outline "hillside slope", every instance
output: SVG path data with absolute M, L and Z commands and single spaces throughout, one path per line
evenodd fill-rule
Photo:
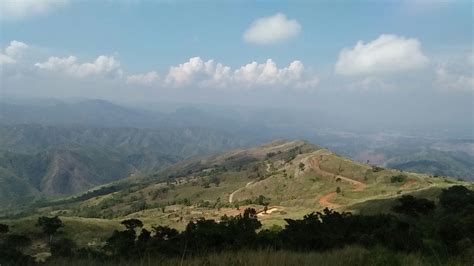
M 304 141 L 276 141 L 262 146 L 245 150 L 237 150 L 214 156 L 189 160 L 173 165 L 142 180 L 125 183 L 108 188 L 103 187 L 82 196 L 69 198 L 63 201 L 56 201 L 52 204 L 44 203 L 35 211 L 29 209 L 28 214 L 60 214 L 66 216 L 117 219 L 128 217 L 136 217 L 148 224 L 161 224 L 182 228 L 191 220 L 201 218 L 219 219 L 223 215 L 235 215 L 240 213 L 247 207 L 256 208 L 263 223 L 267 225 L 283 224 L 285 218 L 299 217 L 310 212 L 322 209 L 326 207 L 341 210 L 352 210 L 354 206 L 371 200 L 390 199 L 402 195 L 465 183 L 444 177 L 433 177 L 426 175 L 382 168 L 356 162 Z

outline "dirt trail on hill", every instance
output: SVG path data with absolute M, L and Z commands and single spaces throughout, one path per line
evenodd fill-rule
M 402 189 L 407 188 L 412 186 L 412 185 L 417 183 L 419 181 L 412 179 L 407 181 L 399 188 L 404 188 Z
M 236 193 L 245 188 L 249 186 L 255 182 L 256 181 L 251 181 L 249 182 L 245 185 L 245 186 L 238 189 L 233 192 L 229 195 L 229 203 L 232 203 L 233 202 L 233 198 Z
M 337 192 L 331 192 L 322 196 L 319 200 L 319 204 L 323 206 L 331 209 L 335 209 L 341 207 L 341 205 L 333 203 L 330 202 L 331 199 L 337 195 Z
M 229 195 L 229 203 L 232 203 L 233 201 L 233 199 L 234 195 L 243 189 L 247 187 L 256 182 L 257 181 L 252 181 L 248 182 L 245 186 L 234 191 Z M 271 169 L 271 165 L 270 163 L 266 163 L 266 172 L 269 173 Z
M 317 156 L 312 157 L 309 161 L 311 167 L 315 172 L 323 177 L 328 178 L 340 179 L 341 181 L 349 183 L 354 186 L 353 191 L 362 191 L 366 188 L 366 184 L 356 180 L 340 175 L 336 175 L 332 173 L 326 171 L 320 168 L 320 161 L 324 155 L 330 155 L 330 152 L 319 153 Z M 331 192 L 322 196 L 319 200 L 319 204 L 324 207 L 335 209 L 341 207 L 341 205 L 329 202 L 331 199 L 337 195 L 337 192 Z

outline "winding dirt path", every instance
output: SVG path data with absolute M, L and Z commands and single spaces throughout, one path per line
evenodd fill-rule
M 245 185 L 245 186 L 238 189 L 232 192 L 229 196 L 229 203 L 232 203 L 233 202 L 233 198 L 236 193 L 245 188 L 249 186 L 255 182 L 256 181 L 251 181 L 249 182 Z
M 340 175 L 336 175 L 332 173 L 326 171 L 320 168 L 320 161 L 324 155 L 329 155 L 332 153 L 326 152 L 317 155 L 309 159 L 310 166 L 315 172 L 323 177 L 330 178 L 338 179 L 349 184 L 353 185 L 353 191 L 363 191 L 367 185 L 359 181 Z M 330 200 L 336 196 L 338 192 L 330 192 L 319 198 L 319 203 L 321 206 L 333 209 L 342 207 L 342 205 L 331 203 Z
M 266 165 L 266 172 L 269 173 L 270 171 L 271 165 L 272 164 L 268 163 Z
M 322 196 L 319 200 L 319 204 L 322 206 L 332 209 L 340 208 L 341 206 L 341 205 L 333 203 L 330 202 L 331 199 L 337 195 L 337 192 L 331 192 Z
M 232 192 L 229 196 L 229 203 L 233 203 L 233 201 L 234 195 L 243 189 L 247 187 L 256 182 L 257 181 L 249 181 L 245 186 L 238 189 Z M 270 173 L 272 165 L 270 163 L 266 163 L 266 172 L 269 173 Z

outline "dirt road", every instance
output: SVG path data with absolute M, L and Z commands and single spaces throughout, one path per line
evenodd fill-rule
M 336 175 L 332 173 L 326 171 L 320 168 L 320 161 L 323 156 L 332 154 L 329 152 L 326 152 L 318 154 L 309 160 L 310 166 L 317 174 L 323 177 L 328 178 L 332 178 L 341 180 L 342 182 L 346 182 L 353 185 L 353 191 L 362 191 L 366 188 L 366 184 L 356 180 L 340 175 Z M 319 200 L 319 204 L 324 207 L 335 209 L 343 206 L 330 202 L 330 200 L 336 196 L 338 192 L 329 192 L 321 197 Z
M 322 196 L 319 200 L 319 204 L 324 207 L 330 208 L 331 209 L 335 209 L 341 207 L 341 205 L 333 203 L 330 202 L 331 199 L 337 195 L 337 192 L 331 192 Z
M 234 191 L 229 195 L 229 203 L 232 203 L 233 202 L 233 198 L 236 193 L 245 188 L 249 186 L 255 182 L 256 181 L 252 181 L 248 182 L 245 186 Z

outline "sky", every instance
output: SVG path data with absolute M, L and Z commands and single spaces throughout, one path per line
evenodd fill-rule
M 326 112 L 378 121 L 384 120 L 407 121 L 407 125 L 416 124 L 423 120 L 433 124 L 462 126 L 473 132 L 474 102 L 473 3 L 467 0 L 331 1 L 157 1 L 125 0 L 121 1 L 25 0 L 2 0 L 0 4 L 0 45 L 1 97 L 75 97 L 98 98 L 119 101 L 154 102 L 169 101 L 314 108 Z

